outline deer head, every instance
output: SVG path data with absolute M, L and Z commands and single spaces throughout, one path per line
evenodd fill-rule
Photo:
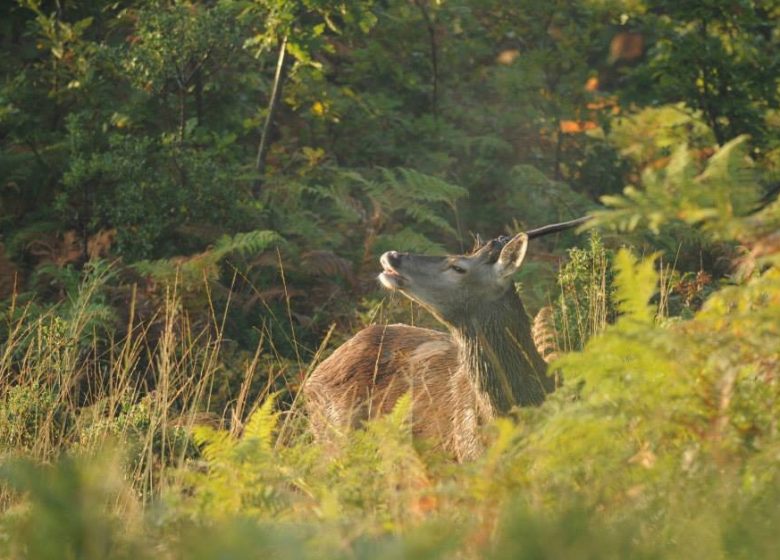
M 426 256 L 391 251 L 384 253 L 380 259 L 383 270 L 378 279 L 385 288 L 399 291 L 407 297 L 419 303 L 444 323 L 456 325 L 503 298 L 512 288 L 511 276 L 520 268 L 525 256 L 529 238 L 526 233 L 520 233 L 511 238 L 501 238 L 490 241 L 470 255 Z

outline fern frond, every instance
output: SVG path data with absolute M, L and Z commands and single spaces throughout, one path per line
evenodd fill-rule
M 410 426 L 410 419 L 412 407 L 412 397 L 411 392 L 407 392 L 398 399 L 388 417 L 389 424 L 394 428 L 400 432 L 406 431 Z
M 214 247 L 196 255 L 151 261 L 139 261 L 130 266 L 140 273 L 151 277 L 160 282 L 167 283 L 179 281 L 186 289 L 190 289 L 201 284 L 204 277 L 214 279 L 217 275 L 219 262 L 230 254 L 236 254 L 245 255 L 260 252 L 285 240 L 276 232 L 264 230 L 258 230 L 227 236 L 222 236 L 216 243 Z
M 259 443 L 263 449 L 270 449 L 273 444 L 273 435 L 277 427 L 279 418 L 279 413 L 274 409 L 278 393 L 270 393 L 260 407 L 254 412 L 244 428 L 242 439 L 245 442 L 251 441 Z
M 644 323 L 652 323 L 654 316 L 653 308 L 648 304 L 650 299 L 656 290 L 658 279 L 654 266 L 655 254 L 638 262 L 636 257 L 628 249 L 621 249 L 616 256 L 615 263 L 618 272 L 615 281 L 617 298 L 620 310 L 628 318 Z
M 455 229 L 449 223 L 449 222 L 437 214 L 433 213 L 430 209 L 413 201 L 408 201 L 404 208 L 404 213 L 420 224 L 428 224 L 433 226 L 439 230 L 452 236 L 457 236 Z
M 393 170 L 382 168 L 381 175 L 385 186 L 389 186 L 394 190 L 402 193 L 406 193 L 408 198 L 412 198 L 420 201 L 441 202 L 452 206 L 457 199 L 466 196 L 467 192 L 464 188 L 454 185 L 437 177 L 406 168 L 397 168 Z
M 746 152 L 746 137 L 741 136 L 725 144 L 707 161 L 704 171 L 698 174 L 699 165 L 686 145 L 682 144 L 675 149 L 667 166 L 659 171 L 649 167 L 642 174 L 643 189 L 628 185 L 621 195 L 602 196 L 602 202 L 612 210 L 604 212 L 596 212 L 591 227 L 606 226 L 619 230 L 630 231 L 645 223 L 656 234 L 663 224 L 677 222 L 683 222 L 692 226 L 699 226 L 714 239 L 737 239 L 744 233 L 747 227 L 745 216 L 757 205 L 761 191 L 757 174 Z
M 238 233 L 232 236 L 222 236 L 216 243 L 211 252 L 215 260 L 219 260 L 229 254 L 235 253 L 244 255 L 259 252 L 281 242 L 282 238 L 276 232 L 265 230 L 259 230 L 242 233 Z
M 227 431 L 217 430 L 209 426 L 197 426 L 192 429 L 193 437 L 197 445 L 202 448 L 202 452 L 205 459 L 210 463 L 216 463 L 224 461 L 228 459 L 235 448 L 236 443 Z

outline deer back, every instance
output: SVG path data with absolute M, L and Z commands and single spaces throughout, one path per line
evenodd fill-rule
M 363 421 L 388 413 L 403 394 L 410 392 L 412 400 L 411 422 L 414 435 L 427 439 L 463 458 L 477 451 L 464 451 L 463 432 L 474 431 L 481 415 L 487 411 L 469 380 L 459 366 L 458 347 L 449 333 L 400 324 L 371 326 L 361 331 L 342 345 L 316 368 L 304 385 L 306 405 L 315 434 L 321 438 L 359 426 Z M 464 420 L 474 426 L 462 426 Z

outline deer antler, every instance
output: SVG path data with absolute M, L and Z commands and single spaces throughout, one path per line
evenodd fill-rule
M 525 232 L 529 240 L 576 227 L 590 220 L 592 216 L 585 216 L 572 220 L 559 223 L 551 224 L 530 230 Z M 502 235 L 490 241 L 491 247 L 491 251 L 500 251 L 513 236 Z
M 546 235 L 573 228 L 585 223 L 591 219 L 591 216 L 585 216 L 573 220 L 544 226 L 527 231 L 526 233 L 529 239 L 532 239 Z

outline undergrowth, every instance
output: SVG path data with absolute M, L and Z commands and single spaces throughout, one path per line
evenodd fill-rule
M 69 331 L 66 323 L 46 315 L 13 325 L 2 363 L 4 389 L 0 420 L 4 453 L 2 546 L 3 556 L 39 558 L 174 558 L 253 557 L 265 553 L 281 557 L 375 558 L 476 556 L 536 558 L 593 557 L 687 557 L 705 550 L 707 557 L 771 557 L 778 544 L 771 527 L 779 522 L 777 465 L 780 460 L 778 354 L 776 342 L 780 336 L 780 277 L 773 267 L 743 285 L 718 291 L 690 321 L 659 322 L 657 305 L 648 303 L 658 288 L 658 274 L 652 258 L 639 261 L 625 249 L 616 255 L 615 298 L 620 314 L 616 324 L 606 325 L 577 352 L 568 353 L 556 362 L 567 383 L 540 409 L 522 410 L 485 430 L 490 446 L 478 461 L 458 466 L 410 437 L 409 400 L 401 398 L 393 413 L 347 435 L 336 449 L 315 442 L 298 404 L 267 393 L 258 405 L 233 403 L 229 411 L 210 408 L 211 387 L 220 367 L 220 334 L 192 333 L 177 310 L 175 293 L 161 315 L 163 332 L 156 348 L 144 348 L 143 328 L 106 349 L 111 376 L 96 375 L 95 346 L 84 345 L 84 333 Z M 142 379 L 133 366 L 145 352 L 148 370 Z M 91 324 L 76 314 L 72 320 L 83 326 Z
M 120 337 L 110 331 L 103 299 L 112 271 L 97 262 L 63 305 L 44 311 L 12 301 L 5 314 L 6 341 L 0 346 L 1 556 L 12 558 L 411 558 L 774 558 L 780 551 L 776 530 L 780 518 L 780 269 L 765 239 L 768 224 L 778 224 L 778 203 L 748 217 L 728 215 L 735 206 L 722 202 L 727 190 L 721 176 L 746 163 L 735 142 L 699 173 L 673 173 L 689 164 L 684 157 L 651 188 L 680 188 L 691 195 L 683 200 L 687 214 L 671 208 L 666 215 L 633 191 L 619 201 L 620 211 L 598 217 L 603 227 L 640 224 L 650 212 L 656 228 L 681 216 L 709 235 L 753 246 L 730 283 L 701 292 L 683 315 L 669 315 L 673 273 L 652 254 L 641 258 L 629 249 L 607 250 L 595 236 L 587 249 L 574 251 L 560 275 L 560 299 L 551 298 L 566 343 L 552 365 L 566 382 L 542 407 L 522 409 L 485 427 L 486 452 L 474 462 L 459 465 L 410 435 L 410 399 L 401 398 L 392 413 L 325 445 L 314 439 L 295 389 L 324 353 L 316 351 L 312 362 L 276 359 L 267 336 L 260 335 L 256 353 L 236 362 L 224 334 L 224 314 L 193 323 L 174 280 L 149 322 L 129 323 Z M 220 385 L 226 374 L 239 378 L 238 390 Z M 257 375 L 260 367 L 278 374 Z

